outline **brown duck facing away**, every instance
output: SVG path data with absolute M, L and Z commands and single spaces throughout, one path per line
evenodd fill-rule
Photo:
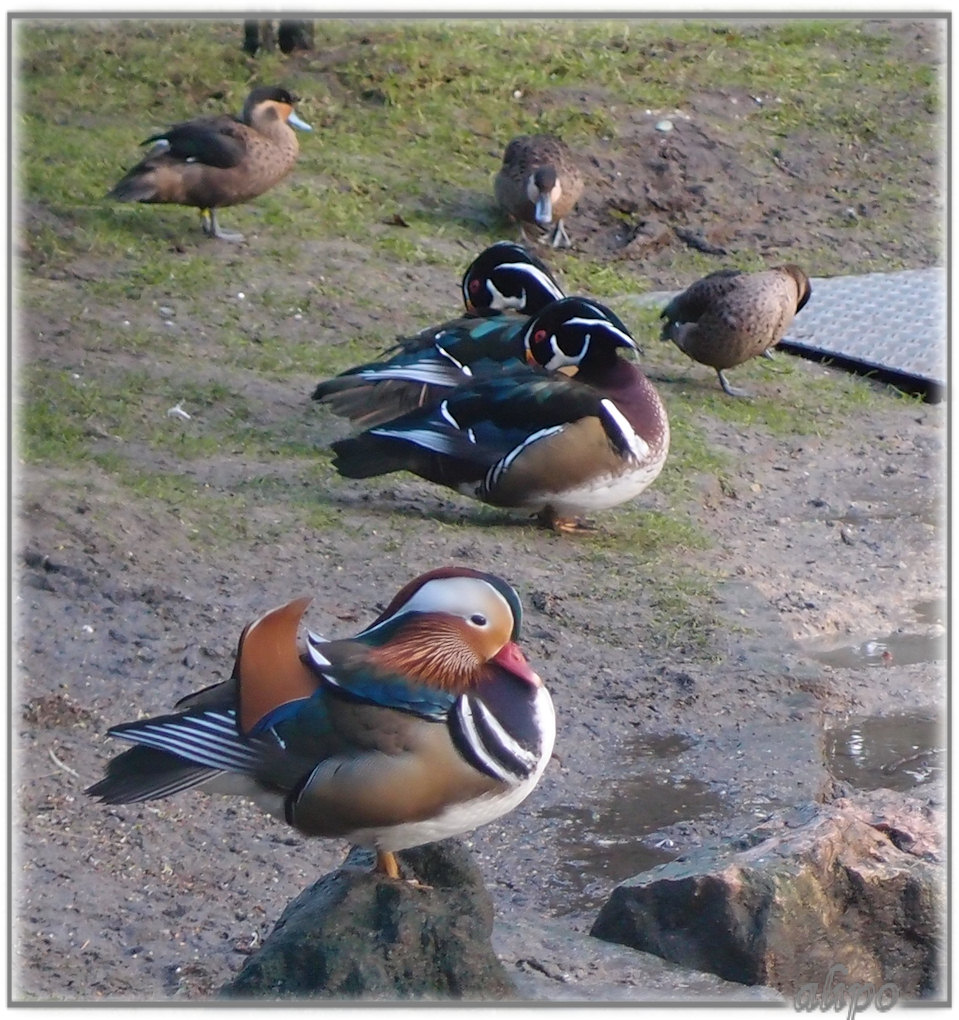
M 120 201 L 174 204 L 198 207 L 206 234 L 228 241 L 241 241 L 244 235 L 222 231 L 216 221 L 216 208 L 247 202 L 272 188 L 292 170 L 300 150 L 293 128 L 312 130 L 293 112 L 297 97 L 280 87 L 262 86 L 251 91 L 239 116 L 215 115 L 176 124 L 166 131 L 152 136 L 142 144 L 155 143 L 148 155 L 122 178 L 107 196 Z
M 519 221 L 522 242 L 528 241 L 523 224 L 535 225 L 544 231 L 552 230 L 551 243 L 553 247 L 569 247 L 571 242 L 562 222 L 571 212 L 585 189 L 582 174 L 568 146 L 558 138 L 550 135 L 518 136 L 509 142 L 504 153 L 502 165 L 495 179 L 494 192 L 498 204 L 513 218 Z
M 788 264 L 758 272 L 746 272 L 730 269 L 717 271 L 697 281 L 670 301 L 660 315 L 665 320 L 660 339 L 670 340 L 693 360 L 714 368 L 724 391 L 731 396 L 747 396 L 746 392 L 731 388 L 723 372 L 757 356 L 772 357 L 771 348 L 781 340 L 794 317 L 807 303 L 811 295 L 811 284 L 805 272 L 797 265 Z

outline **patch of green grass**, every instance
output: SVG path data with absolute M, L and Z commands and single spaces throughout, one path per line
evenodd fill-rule
M 454 193 L 475 194 L 477 216 L 488 216 L 491 178 L 508 137 L 529 130 L 557 131 L 577 146 L 611 134 L 608 102 L 639 108 L 682 108 L 693 93 L 718 89 L 767 97 L 774 82 L 776 96 L 755 111 L 774 135 L 816 130 L 863 141 L 891 131 L 917 151 L 928 151 L 932 124 L 876 115 L 904 91 L 924 97 L 930 111 L 942 105 L 941 84 L 930 65 L 912 65 L 892 57 L 889 31 L 864 31 L 860 21 L 794 19 L 757 26 L 738 20 L 407 20 L 323 21 L 323 68 L 336 87 L 327 87 L 306 61 L 293 63 L 265 53 L 252 62 L 241 53 L 236 22 L 131 21 L 87 22 L 24 21 L 16 25 L 21 111 L 18 127 L 24 190 L 37 201 L 69 217 L 71 208 L 86 208 L 98 226 L 94 240 L 112 252 L 124 249 L 123 227 L 148 220 L 115 218 L 102 196 L 139 154 L 138 143 L 147 134 L 184 117 L 239 108 L 253 80 L 283 80 L 303 96 L 302 113 L 317 129 L 301 138 L 301 158 L 292 180 L 257 202 L 261 221 L 296 238 L 320 235 L 367 239 L 368 225 L 391 214 L 396 199 L 410 217 L 450 209 Z M 457 237 L 476 229 L 476 221 L 453 219 L 443 225 Z M 237 209 L 237 229 L 243 229 L 248 213 Z M 613 291 L 600 280 L 599 294 Z M 808 87 L 814 69 L 817 88 Z

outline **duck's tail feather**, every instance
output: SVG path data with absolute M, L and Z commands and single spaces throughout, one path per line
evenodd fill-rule
M 144 746 L 136 746 L 119 754 L 108 763 L 105 777 L 86 789 L 87 794 L 110 804 L 132 803 L 165 797 L 198 786 L 221 774 L 220 770 L 201 766 L 167 752 Z

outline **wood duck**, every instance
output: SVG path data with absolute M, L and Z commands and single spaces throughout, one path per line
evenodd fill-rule
M 564 297 L 564 292 L 544 262 L 534 254 L 518 244 L 504 240 L 487 247 L 468 267 L 462 281 L 462 293 L 467 313 L 485 315 L 513 310 L 528 317 L 539 311 L 549 302 Z
M 468 268 L 461 284 L 468 315 L 398 340 L 385 359 L 357 366 L 317 385 L 311 397 L 336 413 L 369 427 L 391 419 L 407 411 L 436 403 L 449 389 L 473 378 L 478 373 L 499 370 L 504 363 L 526 363 L 522 335 L 530 317 L 564 296 L 562 289 L 539 259 L 512 242 L 500 242 L 483 251 Z
M 377 851 L 377 869 L 394 878 L 399 875 L 394 852 L 472 830 L 514 809 L 535 787 L 552 752 L 556 721 L 549 693 L 516 644 L 523 614 L 517 592 L 500 577 L 464 567 L 447 567 L 426 572 L 402 588 L 379 617 L 354 637 L 329 641 L 309 632 L 303 652 L 297 647 L 297 630 L 310 598 L 301 598 L 267 613 L 243 629 L 231 678 L 178 701 L 175 713 L 114 726 L 108 733 L 137 745 L 109 761 L 105 777 L 85 791 L 107 803 L 131 803 L 168 796 L 192 788 L 249 796 L 308 836 L 339 837 Z
M 670 301 L 660 315 L 665 321 L 661 334 L 662 340 L 671 340 L 692 359 L 715 369 L 724 392 L 731 396 L 748 396 L 747 392 L 731 388 L 723 372 L 757 356 L 771 357 L 771 348 L 781 340 L 795 315 L 805 306 L 811 295 L 811 284 L 805 272 L 798 265 L 788 264 L 767 270 L 749 273 L 733 269 L 721 270 L 700 279 Z
M 530 224 L 547 233 L 552 227 L 551 243 L 553 247 L 570 247 L 571 242 L 563 224 L 564 218 L 570 214 L 585 188 L 582 174 L 568 146 L 554 135 L 516 136 L 505 148 L 502 165 L 494 181 L 495 198 L 502 209 L 520 224 L 521 239 L 526 240 L 524 224 Z
M 307 131 L 312 129 L 293 112 L 297 97 L 280 87 L 261 86 L 250 92 L 239 117 L 224 115 L 203 117 L 174 125 L 167 131 L 151 136 L 141 144 L 155 143 L 153 149 L 116 184 L 106 197 L 127 202 L 162 203 L 199 207 L 204 233 L 226 241 L 242 241 L 243 235 L 220 230 L 216 218 L 216 208 L 247 202 L 278 184 L 293 168 L 300 149 L 292 127 Z
M 356 436 L 333 443 L 334 466 L 343 477 L 364 478 L 405 470 L 495 506 L 524 508 L 538 514 L 541 524 L 566 533 L 592 527 L 578 515 L 616 505 L 639 495 L 660 473 L 668 452 L 669 428 L 665 407 L 649 380 L 636 366 L 618 356 L 618 348 L 637 348 L 624 325 L 608 308 L 583 298 L 571 297 L 552 304 L 530 322 L 522 336 L 528 362 L 535 367 L 519 367 L 460 384 L 435 405 L 412 411 Z

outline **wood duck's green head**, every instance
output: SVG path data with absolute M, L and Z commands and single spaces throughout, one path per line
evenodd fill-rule
M 602 364 L 615 357 L 619 347 L 638 351 L 638 346 L 621 320 L 607 307 L 591 300 L 579 297 L 570 297 L 552 303 L 530 321 L 523 336 L 527 362 L 551 371 L 559 371 L 569 375 L 575 375 L 586 366 Z
M 467 269 L 462 281 L 463 300 L 468 311 L 481 314 L 514 310 L 529 315 L 535 314 L 552 301 L 564 298 L 564 292 L 543 261 L 518 244 L 508 241 L 501 241 L 484 250 Z

